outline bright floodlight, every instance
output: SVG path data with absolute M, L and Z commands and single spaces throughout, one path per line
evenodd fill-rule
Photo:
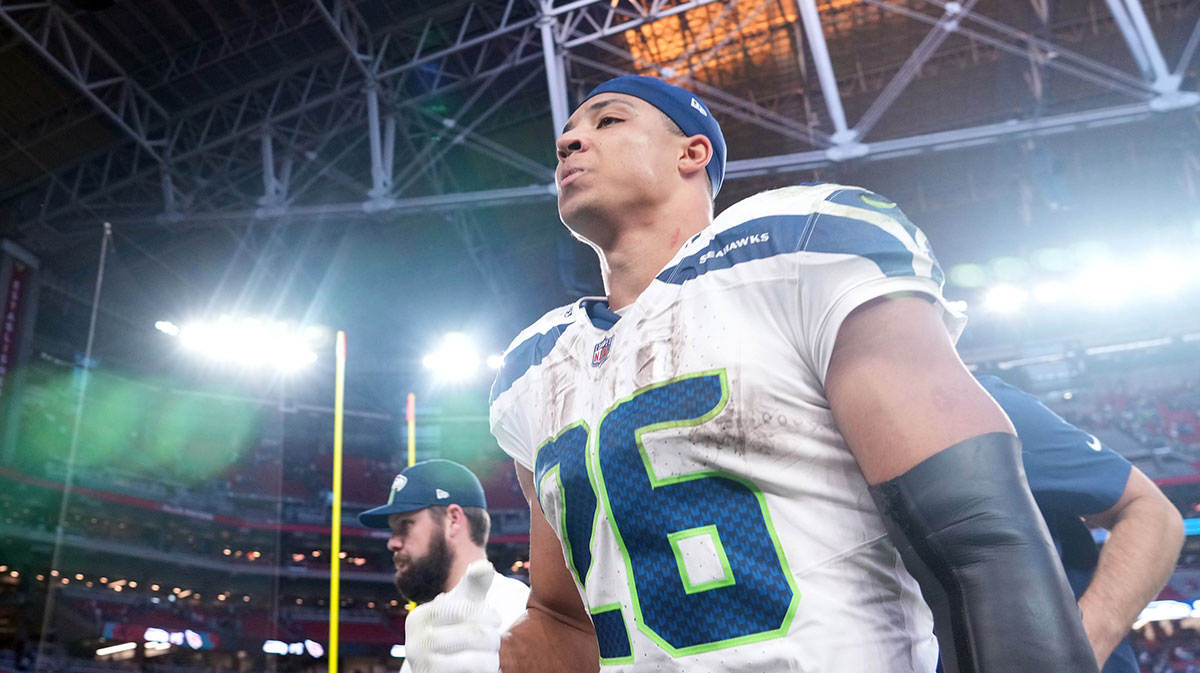
M 448 381 L 463 381 L 469 379 L 478 372 L 481 362 L 478 352 L 475 346 L 465 334 L 454 332 L 445 335 L 435 351 L 425 356 L 422 361 L 424 367 L 433 371 L 437 378 Z
M 475 344 L 464 334 L 455 332 L 445 334 L 435 350 L 422 359 L 423 366 L 432 371 L 437 379 L 450 382 L 460 382 L 468 380 L 476 376 L 484 365 L 493 370 L 499 369 L 503 364 L 503 357 L 499 355 L 489 355 L 485 359 L 481 357 Z
M 154 326 L 158 330 L 171 336 L 179 336 L 180 328 L 172 322 L 166 321 L 157 321 Z
M 1165 254 L 1160 252 L 1148 255 L 1134 271 L 1143 288 L 1147 293 L 1158 296 L 1169 296 L 1173 295 L 1193 279 L 1194 274 L 1191 268 L 1178 257 Z
M 1000 284 L 992 287 L 987 293 L 984 299 L 984 306 L 991 312 L 1006 314 L 1014 313 L 1021 310 L 1029 295 L 1022 289 L 1012 285 Z
M 1033 295 L 1036 300 L 1042 303 L 1052 304 L 1061 302 L 1067 299 L 1070 295 L 1070 287 L 1060 282 L 1048 281 L 1037 284 L 1033 291 Z
M 233 363 L 249 367 L 259 367 L 266 366 L 285 371 L 297 370 L 316 361 L 317 356 L 297 331 L 280 321 L 266 321 L 253 318 L 235 319 L 229 316 L 223 316 L 214 323 L 191 323 L 177 329 L 181 345 L 186 349 L 213 360 Z
M 1086 302 L 1093 305 L 1110 307 L 1123 304 L 1130 296 L 1132 290 L 1129 270 L 1111 261 L 1101 261 L 1094 264 L 1081 273 L 1076 283 L 1076 293 Z

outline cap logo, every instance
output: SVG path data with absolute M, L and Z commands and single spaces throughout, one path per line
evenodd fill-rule
M 391 493 L 387 504 L 391 504 L 394 500 L 396 493 L 404 488 L 407 483 L 407 477 L 402 474 L 400 474 L 395 477 L 391 487 Z
M 694 96 L 691 100 L 690 105 L 706 117 L 708 116 L 708 113 L 700 103 Z
M 441 489 L 436 489 L 435 492 L 438 499 L 445 499 L 449 497 L 449 493 Z

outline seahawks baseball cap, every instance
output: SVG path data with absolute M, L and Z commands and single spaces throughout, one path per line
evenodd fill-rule
M 691 92 L 654 77 L 635 75 L 623 75 L 607 81 L 594 88 L 580 103 L 580 106 L 589 99 L 602 93 L 621 93 L 641 99 L 659 109 L 679 127 L 686 136 L 705 135 L 713 145 L 714 157 L 705 167 L 711 183 L 713 196 L 719 192 L 724 176 L 727 152 L 726 143 L 719 124 L 706 105 Z
M 388 503 L 363 512 L 359 516 L 359 521 L 365 526 L 375 528 L 389 528 L 388 519 L 389 515 L 411 512 L 429 507 L 456 504 L 462 507 L 475 507 L 486 508 L 485 495 L 479 480 L 469 469 L 453 461 L 442 459 L 433 459 L 413 464 L 396 476 L 392 482 Z

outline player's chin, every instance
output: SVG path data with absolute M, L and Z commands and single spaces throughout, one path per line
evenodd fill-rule
M 560 219 L 570 228 L 574 231 L 573 222 L 578 222 L 589 209 L 586 198 L 582 194 L 576 193 L 568 187 L 569 192 L 565 191 L 560 191 L 558 195 L 558 210 L 560 215 Z
M 559 187 L 557 195 L 557 199 L 558 207 L 561 213 L 566 208 L 570 208 L 572 203 L 579 201 L 580 191 L 572 185 L 564 187 Z

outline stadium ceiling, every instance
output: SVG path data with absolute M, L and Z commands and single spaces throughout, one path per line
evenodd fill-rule
M 553 137 L 582 93 L 603 79 L 625 72 L 655 74 L 693 89 L 709 101 L 730 138 L 729 198 L 824 169 L 853 167 L 1193 114 L 1199 102 L 1192 63 L 1200 38 L 1200 5 L 1186 0 L 991 0 L 404 0 L 213 0 L 182 5 L 168 0 L 0 0 L 0 83 L 8 93 L 0 103 L 0 235 L 20 242 L 46 261 L 46 281 L 67 295 L 86 298 L 100 222 L 109 221 L 146 264 L 167 277 L 187 277 L 197 247 L 221 245 L 248 253 L 260 265 L 299 254 L 280 230 L 305 224 L 336 227 L 423 223 L 443 229 L 493 295 L 504 295 L 487 223 L 492 214 L 553 207 Z M 316 233 L 315 250 L 333 245 Z

